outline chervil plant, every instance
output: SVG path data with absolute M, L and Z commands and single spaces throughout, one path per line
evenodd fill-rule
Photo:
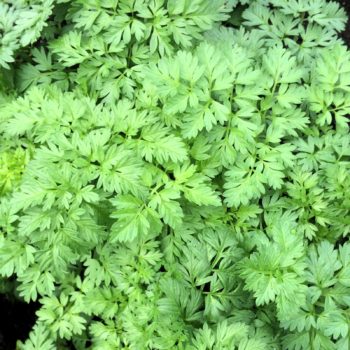
M 2 291 L 15 290 L 15 295 L 27 302 L 38 301 L 37 321 L 27 340 L 16 344 L 22 350 L 84 349 L 99 350 L 255 350 L 276 349 L 347 350 L 350 346 L 350 138 L 349 134 L 350 94 L 350 53 L 337 35 L 345 28 L 346 15 L 337 3 L 324 0 L 50 0 L 22 1 L 6 0 L 0 4 L 0 268 Z

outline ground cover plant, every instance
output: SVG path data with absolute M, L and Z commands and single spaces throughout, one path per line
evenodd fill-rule
M 38 303 L 37 320 L 27 339 L 16 342 L 19 350 L 79 349 L 104 350 L 211 350 L 320 349 L 348 350 L 350 346 L 350 189 L 350 139 L 349 134 L 350 94 L 350 54 L 339 35 L 345 29 L 346 13 L 336 2 L 322 0 L 3 0 L 0 5 L 0 292 L 30 303 Z

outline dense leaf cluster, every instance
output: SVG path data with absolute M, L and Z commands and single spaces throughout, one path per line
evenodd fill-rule
M 320 0 L 55 0 L 16 1 L 4 0 L 0 5 L 0 268 L 2 291 L 11 276 L 19 298 L 41 303 L 37 321 L 27 341 L 17 343 L 20 350 L 68 349 L 71 343 L 77 349 L 106 350 L 230 350 L 300 349 L 347 350 L 350 346 L 350 175 L 350 142 L 348 116 L 350 112 L 350 54 L 337 34 L 345 28 L 346 15 L 335 2 Z

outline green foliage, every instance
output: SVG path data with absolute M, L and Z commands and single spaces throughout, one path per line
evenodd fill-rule
M 10 68 L 9 63 L 14 62 L 14 57 L 15 51 L 22 47 L 24 47 L 35 42 L 39 38 L 44 27 L 46 27 L 48 18 L 51 15 L 54 2 L 53 0 L 33 0 L 35 1 L 21 0 L 16 1 L 10 0 L 4 0 L 0 5 L 0 28 L 1 32 L 0 43 L 0 66 L 6 68 Z
M 335 2 L 323 0 L 229 0 L 84 0 L 5 1 L 0 4 L 0 251 L 0 292 L 13 293 L 27 302 L 38 301 L 37 320 L 27 340 L 17 344 L 17 349 L 26 350 L 76 349 L 107 350 L 232 350 L 286 349 L 349 350 L 350 289 L 350 143 L 349 130 L 350 98 L 350 54 L 337 34 L 345 28 L 346 14 Z

